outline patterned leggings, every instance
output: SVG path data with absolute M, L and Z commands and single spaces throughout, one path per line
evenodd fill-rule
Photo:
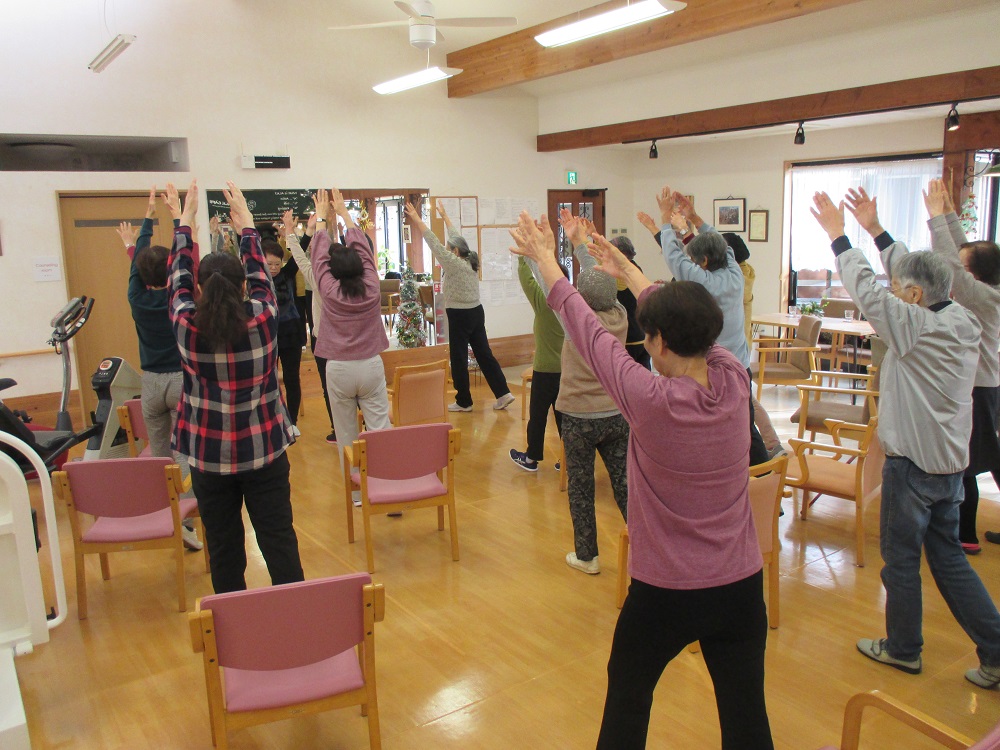
M 564 414 L 562 421 L 562 437 L 565 447 L 568 477 L 568 491 L 570 512 L 574 530 L 575 551 L 580 561 L 589 561 L 598 555 L 595 503 L 595 452 L 599 452 L 610 476 L 614 497 L 623 517 L 627 521 L 627 485 L 626 462 L 629 428 L 627 421 L 620 414 L 605 418 L 584 419 Z

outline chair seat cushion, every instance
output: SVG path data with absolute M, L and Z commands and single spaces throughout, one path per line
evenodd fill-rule
M 368 477 L 368 499 L 371 504 L 377 504 L 394 503 L 419 500 L 446 494 L 447 488 L 434 473 L 421 477 L 404 480 L 391 480 Z
M 868 422 L 864 417 L 864 402 L 857 405 L 825 401 L 810 401 L 806 429 L 810 431 L 814 430 L 827 431 L 823 423 L 827 418 L 856 424 Z M 801 407 L 790 417 L 790 421 L 796 425 L 800 422 Z
M 777 363 L 768 361 L 766 367 L 765 374 L 767 378 L 809 380 L 811 379 L 811 372 L 787 363 Z M 759 374 L 759 362 L 752 362 L 750 366 L 752 375 L 756 378 Z
M 854 464 L 850 464 L 828 457 L 814 454 L 805 456 L 809 471 L 808 490 L 812 492 L 827 494 L 850 498 L 854 498 L 856 468 Z M 791 480 L 800 480 L 800 468 L 798 460 L 789 460 L 787 476 Z
M 82 536 L 82 541 L 88 543 L 111 543 L 150 540 L 171 537 L 174 532 L 173 522 L 170 507 L 148 514 L 124 518 L 108 517 L 98 517 L 94 523 Z M 179 500 L 180 515 L 182 519 L 195 515 L 198 501 L 194 498 L 184 498 Z
M 355 690 L 364 686 L 364 680 L 355 649 L 351 648 L 338 655 L 306 666 L 284 670 L 264 671 L 224 668 L 226 708 L 229 712 L 242 712 L 287 706 L 324 698 Z

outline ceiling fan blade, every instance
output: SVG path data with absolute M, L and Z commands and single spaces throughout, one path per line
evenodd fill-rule
M 404 20 L 402 21 L 393 21 L 363 24 L 340 26 L 333 26 L 327 28 L 330 30 L 344 30 L 365 29 L 391 27 L 400 27 L 409 25 L 409 21 Z
M 423 16 L 410 4 L 401 0 L 395 0 L 395 5 L 403 12 L 412 18 L 419 19 Z
M 516 17 L 463 17 L 461 18 L 440 18 L 435 21 L 438 26 L 461 27 L 492 27 L 515 26 L 518 22 Z

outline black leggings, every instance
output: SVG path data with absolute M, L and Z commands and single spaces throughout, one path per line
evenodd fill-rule
M 459 406 L 466 407 L 472 406 L 468 367 L 468 347 L 471 347 L 480 369 L 496 399 L 510 392 L 504 373 L 491 351 L 485 327 L 485 316 L 482 304 L 470 309 L 446 308 L 448 323 L 450 358 L 454 386 L 456 390 L 456 402 Z
M 282 379 L 285 389 L 286 403 L 291 423 L 296 425 L 301 401 L 300 366 L 302 351 L 301 345 L 289 347 L 279 348 L 278 355 L 282 370 Z
M 961 543 L 972 544 L 979 544 L 979 539 L 976 531 L 979 496 L 979 490 L 976 476 L 963 476 L 964 499 L 959 507 L 960 514 L 959 523 L 959 538 Z M 998 487 L 1000 487 L 1000 472 L 991 472 L 992 476 Z
M 530 388 L 529 413 L 527 428 L 527 455 L 529 459 L 541 462 L 544 458 L 544 439 L 549 409 L 554 412 L 557 429 L 561 435 L 562 414 L 555 407 L 555 403 L 558 396 L 561 377 L 561 373 L 551 373 L 534 371 Z
M 683 590 L 662 589 L 633 579 L 617 624 L 608 666 L 608 690 L 597 750 L 640 750 L 645 747 L 654 689 L 666 665 L 692 641 L 698 640 L 714 686 L 721 729 L 722 750 L 773 750 L 764 694 L 764 657 L 767 633 L 762 571 L 730 584 L 705 589 Z M 707 737 L 704 746 L 712 744 Z

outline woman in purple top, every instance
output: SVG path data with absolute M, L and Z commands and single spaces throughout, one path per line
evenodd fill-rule
M 314 197 L 317 219 L 317 231 L 311 243 L 311 263 L 318 294 L 322 300 L 322 313 L 315 353 L 326 360 L 326 375 L 331 407 L 331 415 L 338 440 L 338 453 L 342 459 L 341 445 L 350 445 L 358 436 L 356 413 L 361 408 L 368 431 L 390 428 L 386 381 L 380 353 L 389 347 L 381 315 L 381 292 L 375 256 L 363 233 L 356 225 L 339 190 L 333 188 L 328 196 L 326 190 L 319 190 Z M 332 241 L 329 232 L 337 230 L 335 224 L 328 230 L 328 221 L 336 222 L 339 215 L 347 228 L 344 244 Z M 355 493 L 355 504 L 360 506 L 360 494 Z
M 555 259 L 555 241 L 545 216 L 538 226 L 525 212 L 514 235 L 519 247 L 511 250 L 535 260 L 550 291 L 547 298 L 583 357 L 630 424 L 628 471 L 631 586 L 617 625 L 608 667 L 608 692 L 597 749 L 644 748 L 654 688 L 666 664 L 692 642 L 698 639 L 715 688 L 724 750 L 773 749 L 764 696 L 764 654 L 767 629 L 761 560 L 748 497 L 750 379 L 741 362 L 715 342 L 723 326 L 722 310 L 700 284 L 682 281 L 655 286 L 609 242 L 595 233 L 591 250 L 606 273 L 625 282 L 638 299 L 637 319 L 645 334 L 644 344 L 660 377 L 633 360 L 619 341 L 605 330 L 582 298 L 564 278 Z

